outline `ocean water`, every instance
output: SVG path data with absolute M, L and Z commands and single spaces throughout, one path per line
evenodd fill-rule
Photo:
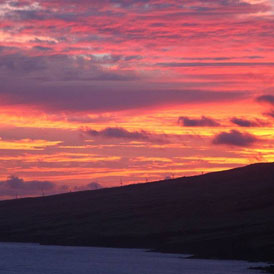
M 165 254 L 150 252 L 144 250 L 134 249 L 97 248 L 89 247 L 70 247 L 48 246 L 43 246 L 31 244 L 0 243 L 0 274 L 63 274 L 231 274 L 260 273 L 259 271 L 249 270 L 250 266 L 264 265 L 263 264 L 251 263 L 239 261 L 206 260 L 194 259 L 189 259 L 185 256 L 176 254 Z

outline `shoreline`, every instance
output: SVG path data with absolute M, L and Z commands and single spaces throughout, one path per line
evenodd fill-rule
M 266 266 L 266 264 L 252 263 L 245 261 L 207 260 L 202 259 L 190 260 L 188 255 L 165 254 L 156 252 L 149 252 L 143 249 L 83 247 L 57 246 L 42 246 L 30 244 L 21 244 L 7 243 L 0 243 L 0 249 L 5 259 L 1 261 L 0 267 L 4 269 L 9 273 L 13 271 L 23 273 L 41 273 L 45 274 L 58 273 L 77 273 L 81 274 L 92 273 L 110 273 L 114 274 L 123 273 L 135 274 L 140 273 L 154 273 L 165 274 L 171 272 L 175 274 L 185 273 L 192 274 L 199 274 L 210 273 L 229 274 L 227 273 L 244 274 L 260 273 L 260 271 L 252 271 L 249 267 L 257 267 Z
M 259 270 L 263 272 L 261 273 L 268 273 L 273 274 L 274 272 L 274 265 L 268 265 L 270 266 L 260 267 L 251 267 L 248 269 L 255 270 Z
M 174 252 L 165 252 L 153 249 L 144 248 L 138 247 L 133 247 L 101 246 L 79 245 L 54 244 L 45 244 L 29 242 L 10 242 L 0 241 L 0 246 L 1 244 L 14 245 L 20 245 L 48 247 L 64 247 L 87 248 L 110 249 L 140 250 L 141 251 L 151 253 L 157 253 L 173 255 L 182 255 L 177 258 L 188 260 L 188 259 L 193 260 L 201 260 L 224 261 L 238 262 L 242 261 L 243 262 L 263 264 L 267 264 L 268 265 L 260 266 L 253 266 L 248 268 L 248 269 L 253 270 L 259 270 L 263 272 L 261 273 L 274 273 L 274 266 L 271 262 L 257 261 L 245 259 L 236 259 L 217 257 L 212 257 L 198 256 L 191 254 L 182 253 Z
M 268 264 L 268 266 L 256 267 L 250 269 L 268 271 L 267 273 L 274 273 L 274 260 L 263 260 L 247 257 L 249 256 L 236 257 L 212 256 L 204 254 L 205 255 L 198 255 L 194 253 L 180 252 L 176 250 L 170 250 L 172 249 L 167 250 L 155 249 L 156 248 L 145 246 L 147 247 L 128 245 L 129 246 L 121 245 L 90 245 L 86 244 L 78 245 L 80 244 L 56 243 L 47 242 L 49 243 L 42 242 L 44 243 L 34 242 L 6 241 L 0 240 L 0 244 L 29 245 L 45 246 L 60 247 L 65 247 L 88 248 L 92 248 L 123 249 L 131 249 L 140 250 L 151 253 L 174 254 L 184 256 L 186 256 L 182 259 L 195 259 L 209 260 L 232 261 L 243 261 L 253 263 L 257 263 Z

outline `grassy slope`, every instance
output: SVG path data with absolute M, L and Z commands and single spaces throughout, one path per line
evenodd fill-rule
M 258 164 L 222 172 L 210 173 L 205 175 L 131 186 L 93 191 L 87 191 L 40 198 L 33 198 L 0 202 L 0 241 L 14 241 L 37 242 L 46 244 L 83 245 L 116 246 L 123 247 L 147 247 L 169 252 L 193 253 L 198 256 L 207 257 L 264 260 L 274 260 L 274 163 L 270 164 Z

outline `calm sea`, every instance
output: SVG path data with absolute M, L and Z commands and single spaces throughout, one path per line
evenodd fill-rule
M 257 264 L 240 261 L 204 260 L 196 259 L 188 259 L 184 256 L 175 254 L 166 254 L 147 252 L 145 250 L 83 247 L 72 247 L 44 246 L 29 244 L 0 243 L 0 274 L 7 274 L 17 273 L 24 274 L 231 274 L 260 273 L 260 272 L 247 269 L 251 266 L 257 266 Z

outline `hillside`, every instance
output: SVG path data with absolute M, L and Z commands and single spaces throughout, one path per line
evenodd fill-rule
M 267 164 L 257 164 L 225 171 L 211 173 L 199 176 L 187 177 L 164 181 L 114 188 L 63 194 L 49 197 L 31 198 L 0 202 L 0 241 L 38 242 L 44 244 L 77 245 L 89 245 L 127 247 L 145 247 L 167 252 L 192 253 L 197 256 L 240 259 L 263 260 L 274 260 L 274 163 Z

